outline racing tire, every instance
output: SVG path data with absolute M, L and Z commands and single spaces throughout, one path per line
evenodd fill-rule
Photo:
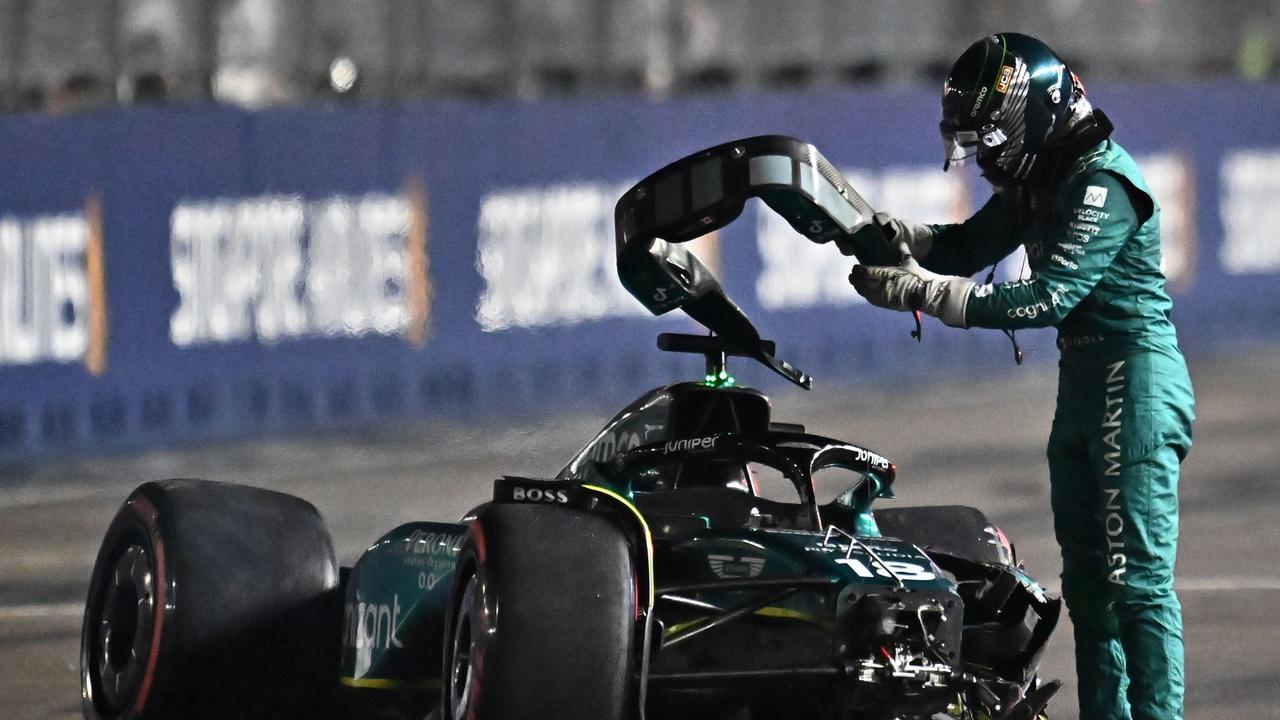
M 561 507 L 499 504 L 486 508 L 471 525 L 460 554 L 446 625 L 441 719 L 446 720 L 622 720 L 635 715 L 633 671 L 636 655 L 638 589 L 630 547 L 623 533 L 603 516 Z
M 332 712 L 336 695 L 341 619 L 338 569 L 330 537 L 315 507 L 298 498 L 258 488 L 196 480 L 172 480 L 141 485 L 133 491 L 110 524 L 96 560 L 87 597 L 80 656 L 83 715 L 88 720 L 285 719 Z

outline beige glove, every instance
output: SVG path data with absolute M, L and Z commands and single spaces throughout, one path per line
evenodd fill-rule
M 946 325 L 965 328 L 965 306 L 976 283 L 967 278 L 939 275 L 923 269 L 910 254 L 899 266 L 855 266 L 848 278 L 856 291 L 873 305 L 893 310 L 905 311 L 920 310 L 942 320 Z
M 876 212 L 870 222 L 884 233 L 887 244 L 898 252 L 900 262 L 911 256 L 923 260 L 931 250 L 934 236 L 932 231 L 928 226 L 918 223 L 909 223 L 896 218 L 884 212 Z

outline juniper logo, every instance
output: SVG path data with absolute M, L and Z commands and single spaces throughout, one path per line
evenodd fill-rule
M 1084 204 L 1100 208 L 1105 206 L 1108 193 L 1108 189 L 1098 186 L 1090 186 L 1086 188 L 1083 201 Z

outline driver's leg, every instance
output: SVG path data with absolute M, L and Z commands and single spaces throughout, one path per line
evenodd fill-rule
M 1160 352 L 1129 352 L 1126 357 L 1108 364 L 1101 426 L 1090 438 L 1090 461 L 1105 498 L 1101 517 L 1107 552 L 1108 570 L 1101 595 L 1107 599 L 1118 626 L 1129 682 L 1127 696 L 1134 720 L 1181 720 L 1184 685 L 1181 609 L 1172 585 L 1178 533 L 1178 498 L 1179 463 L 1189 447 L 1193 401 L 1185 366 L 1176 354 Z
M 1047 452 L 1050 472 L 1051 504 L 1056 535 L 1062 554 L 1062 591 L 1074 629 L 1077 691 L 1081 718 L 1093 720 L 1129 720 L 1129 708 L 1125 699 L 1127 680 L 1119 632 L 1105 585 L 1108 572 L 1102 515 L 1101 488 L 1089 462 L 1087 437 L 1074 412 L 1080 397 L 1061 392 Z

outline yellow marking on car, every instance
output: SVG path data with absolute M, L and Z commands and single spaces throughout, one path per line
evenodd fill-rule
M 339 681 L 344 686 L 363 689 L 438 689 L 442 687 L 442 678 L 423 680 L 404 680 L 380 678 L 357 678 L 342 676 Z
M 801 621 L 825 627 L 827 625 L 811 615 L 787 608 L 777 607 L 764 607 L 752 613 L 757 616 Z M 669 636 L 694 626 L 706 620 L 709 616 L 703 616 L 690 621 L 673 625 L 665 631 L 664 637 Z
M 604 494 L 617 500 L 629 509 L 639 521 L 644 531 L 648 569 L 648 601 L 647 608 L 653 608 L 656 603 L 656 589 L 654 569 L 654 555 L 652 533 L 646 520 L 633 503 L 618 493 L 604 487 L 593 485 L 582 485 L 583 488 Z

